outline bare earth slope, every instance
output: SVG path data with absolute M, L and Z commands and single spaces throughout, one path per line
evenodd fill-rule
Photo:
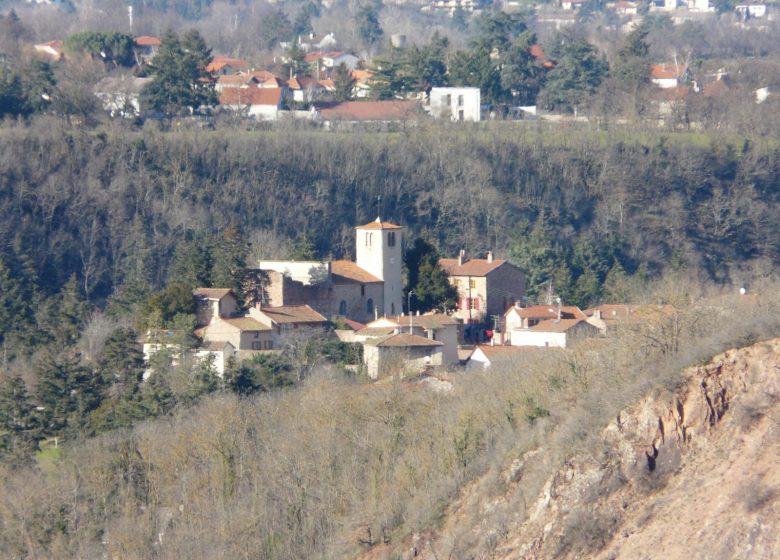
M 489 550 L 482 546 L 462 557 L 514 559 L 568 558 L 637 559 L 780 559 L 780 338 L 718 355 L 709 364 L 686 369 L 675 391 L 658 391 L 623 412 L 601 433 L 601 444 L 588 453 L 572 457 L 546 483 L 536 502 L 527 505 L 527 515 L 516 512 L 512 520 L 498 529 L 488 514 L 498 503 L 513 503 L 511 496 L 523 482 L 524 470 L 544 452 L 529 453 L 506 471 L 512 482 L 503 495 L 479 505 L 483 515 L 474 517 L 477 484 L 463 492 L 458 502 L 451 507 L 437 534 L 415 536 L 403 556 L 430 559 L 462 556 L 452 543 L 468 540 L 486 542 L 485 534 L 494 533 Z

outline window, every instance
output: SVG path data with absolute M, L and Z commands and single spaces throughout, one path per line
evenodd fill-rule
M 367 301 L 366 308 L 366 314 L 371 316 L 374 312 L 374 304 L 373 299 L 369 298 Z
M 458 98 L 458 105 L 459 107 L 463 107 L 464 105 L 464 95 L 459 95 Z
M 469 279 L 469 288 L 472 289 L 476 289 L 476 280 L 472 279 Z
M 361 285 L 361 297 L 364 296 L 365 296 L 365 285 Z
M 271 340 L 267 340 L 263 342 L 263 345 L 264 349 L 269 350 L 273 348 L 273 341 Z
M 444 102 L 443 104 L 448 107 L 451 105 L 452 101 L 451 94 L 446 94 L 444 97 Z
M 254 339 L 258 339 L 260 338 L 260 334 L 259 332 L 255 332 L 254 335 Z
M 389 232 L 388 235 L 388 246 L 393 248 L 396 244 L 396 236 L 395 232 Z
M 366 232 L 365 237 L 365 246 L 370 247 L 372 243 L 372 238 L 373 234 L 369 232 Z
M 339 315 L 344 316 L 347 314 L 347 305 L 346 301 L 342 300 L 339 305 Z
M 391 315 L 395 315 L 396 311 L 395 308 L 394 303 L 391 302 Z
M 463 122 L 465 119 L 464 109 L 463 111 L 462 109 L 458 111 L 458 118 L 459 122 Z
M 252 344 L 252 350 L 260 350 L 261 348 L 261 342 L 259 341 L 253 341 Z

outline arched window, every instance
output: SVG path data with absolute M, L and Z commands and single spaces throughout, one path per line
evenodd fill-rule
M 339 305 L 339 315 L 344 316 L 346 316 L 347 312 L 347 305 L 346 301 L 342 300 Z
M 395 309 L 394 303 L 391 302 L 391 315 L 394 316 L 396 312 Z
M 367 301 L 366 308 L 366 312 L 368 316 L 373 315 L 374 311 L 374 306 L 373 299 L 369 298 Z

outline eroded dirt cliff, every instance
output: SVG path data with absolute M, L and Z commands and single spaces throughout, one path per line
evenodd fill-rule
M 707 364 L 686 369 L 675 390 L 658 390 L 620 413 L 600 434 L 599 442 L 590 452 L 573 455 L 547 479 L 540 494 L 520 511 L 512 497 L 524 483 L 525 474 L 545 460 L 543 447 L 509 462 L 502 474 L 509 481 L 503 494 L 486 501 L 484 487 L 478 482 L 463 490 L 457 502 L 451 505 L 438 531 L 415 535 L 401 546 L 401 557 L 430 559 L 461 558 L 540 559 L 546 558 L 709 559 L 733 558 L 756 559 L 780 558 L 780 338 L 718 355 Z M 494 511 L 504 507 L 501 526 Z

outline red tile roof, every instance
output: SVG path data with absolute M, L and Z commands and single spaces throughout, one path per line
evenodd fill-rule
M 331 272 L 335 283 L 350 283 L 355 282 L 364 284 L 369 283 L 380 283 L 382 280 L 361 268 L 354 262 L 345 260 L 337 260 L 331 262 Z
M 393 230 L 402 229 L 402 226 L 397 225 L 389 222 L 383 222 L 378 218 L 373 221 L 361 226 L 357 226 L 355 229 L 382 230 Z
M 250 87 L 248 88 L 226 88 L 220 92 L 219 101 L 220 105 L 228 105 L 251 106 L 257 105 L 276 106 L 280 106 L 282 97 L 282 88 L 266 88 Z
M 389 101 L 355 101 L 318 106 L 318 112 L 323 120 L 371 121 L 393 121 L 414 118 L 419 114 L 419 102 L 411 100 L 393 100 Z
M 316 51 L 308 53 L 304 56 L 304 61 L 309 63 L 314 62 L 320 59 L 324 56 L 324 53 L 320 51 Z
M 420 327 L 428 329 L 434 329 L 451 325 L 457 325 L 458 321 L 454 318 L 448 315 L 441 313 L 431 313 L 420 315 L 412 315 L 411 320 L 412 326 Z M 410 320 L 410 316 L 397 315 L 386 318 L 399 324 L 401 328 L 409 326 Z
M 589 324 L 582 318 L 575 318 L 573 319 L 563 319 L 559 320 L 555 319 L 547 319 L 542 321 L 529 329 L 530 331 L 545 332 L 564 332 L 581 323 Z M 594 330 L 597 327 L 593 327 Z
M 246 60 L 236 58 L 232 58 L 218 55 L 213 57 L 212 61 L 206 66 L 206 71 L 211 73 L 216 72 L 228 66 L 237 70 L 249 68 Z
M 458 259 L 440 259 L 439 264 L 450 276 L 485 276 L 489 273 L 505 263 L 507 261 L 500 259 L 494 259 L 491 263 L 486 259 L 471 259 L 464 261 L 462 265 L 458 265 Z
M 357 321 L 352 320 L 347 318 L 343 318 L 342 321 L 354 331 L 358 331 L 366 327 L 366 325 Z
M 653 79 L 677 79 L 682 77 L 687 71 L 687 66 L 679 64 L 669 63 L 671 64 L 653 64 L 651 67 L 651 75 Z
M 259 82 L 263 82 L 273 78 L 277 78 L 277 76 L 271 72 L 264 70 L 254 70 L 250 71 L 241 73 L 242 75 L 254 77 Z
M 557 319 L 558 307 L 554 305 L 536 305 L 522 308 L 510 307 L 505 314 L 506 315 L 512 312 L 517 313 L 521 318 L 538 319 Z M 573 306 L 561 306 L 561 315 L 562 319 L 585 319 L 587 316 L 579 307 Z
M 222 75 L 217 78 L 217 85 L 224 87 L 238 87 L 246 85 L 253 85 L 258 83 L 258 79 L 253 76 L 242 74 L 236 74 L 232 75 Z
M 542 48 L 539 44 L 532 44 L 529 49 L 529 54 L 535 59 L 537 63 L 541 64 L 545 68 L 551 69 L 555 67 L 556 63 L 548 59 L 545 53 Z
M 136 45 L 141 46 L 161 46 L 161 39 L 157 37 L 151 36 L 140 36 L 135 39 Z

